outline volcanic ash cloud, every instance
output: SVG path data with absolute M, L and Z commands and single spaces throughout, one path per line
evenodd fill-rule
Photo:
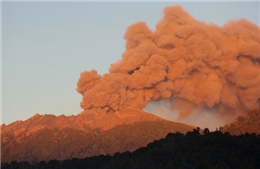
M 222 27 L 212 24 L 208 24 L 196 20 L 179 6 L 173 6 L 164 8 L 164 15 L 161 21 L 157 24 L 154 32 L 150 30 L 145 22 L 139 22 L 132 25 L 127 28 L 124 38 L 126 40 L 125 51 L 119 61 L 111 65 L 108 74 L 100 75 L 94 70 L 82 72 L 77 85 L 77 91 L 84 97 L 80 104 L 85 112 L 105 112 L 109 113 L 129 108 L 143 109 L 149 102 L 161 100 L 168 100 L 170 103 L 170 108 L 179 112 L 179 118 L 188 118 L 195 109 L 214 109 L 217 114 L 222 115 L 231 114 L 236 115 L 257 107 L 257 100 L 260 96 L 260 28 L 256 25 L 244 19 L 236 21 L 229 22 Z

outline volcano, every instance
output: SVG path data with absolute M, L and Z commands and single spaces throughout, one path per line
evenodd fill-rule
M 41 115 L 37 114 L 25 121 L 17 121 L 8 125 L 1 125 L 1 139 L 2 149 L 1 156 L 2 162 L 23 161 L 38 162 L 42 160 L 48 160 L 55 159 L 62 160 L 74 158 L 81 158 L 99 155 L 101 154 L 105 155 L 107 154 L 112 155 L 118 152 L 132 151 L 145 146 L 152 141 L 163 138 L 170 132 L 178 132 L 185 133 L 192 130 L 194 126 L 168 121 L 154 115 L 146 113 L 137 109 L 129 109 L 124 111 L 107 114 L 93 113 L 82 113 L 76 116 L 67 116 Z
M 164 137 L 171 132 L 180 132 L 185 133 L 195 128 L 195 126 L 169 121 L 143 111 L 152 104 L 159 101 L 167 101 L 162 106 L 167 108 L 170 116 L 176 116 L 179 121 L 191 118 L 201 123 L 206 121 L 208 124 L 215 121 L 228 123 L 238 116 L 257 107 L 260 94 L 260 49 L 259 26 L 244 19 L 229 22 L 222 27 L 212 24 L 208 24 L 197 20 L 177 5 L 164 8 L 164 17 L 158 23 L 154 31 L 150 30 L 145 22 L 139 22 L 132 25 L 127 28 L 124 38 L 126 40 L 125 51 L 119 61 L 111 65 L 108 73 L 101 75 L 95 70 L 85 71 L 80 74 L 76 89 L 78 93 L 82 95 L 82 100 L 80 104 L 83 110 L 80 114 L 73 116 L 36 115 L 25 121 L 17 121 L 11 124 L 1 126 L 1 139 L 2 147 L 1 158 L 2 162 L 19 161 L 26 161 L 35 162 L 54 159 L 59 160 L 88 157 L 103 154 L 113 155 L 117 152 L 132 151 L 144 146 L 153 141 Z

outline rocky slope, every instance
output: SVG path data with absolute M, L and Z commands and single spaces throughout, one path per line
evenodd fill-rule
M 20 161 L 26 161 L 35 162 L 43 160 L 47 160 L 56 159 L 61 160 L 75 158 L 80 158 L 103 154 L 108 154 L 112 155 L 117 152 L 132 151 L 144 146 L 153 141 L 164 137 L 170 132 L 174 132 L 178 131 L 184 133 L 193 129 L 193 127 L 185 124 L 168 121 L 153 115 L 144 112 L 140 110 L 131 109 L 120 112 L 112 113 L 108 114 L 82 113 L 76 116 L 67 116 L 41 115 L 37 114 L 26 121 L 17 121 L 11 124 L 1 126 L 1 139 L 2 149 L 1 154 L 2 162 L 9 162 L 13 160 Z
M 254 133 L 259 135 L 260 133 L 260 107 L 259 109 L 255 109 L 248 112 L 245 116 L 241 116 L 237 117 L 237 119 L 233 122 L 222 127 L 220 127 L 220 131 L 225 132 L 229 132 L 234 135 L 239 135 L 247 133 L 251 134 Z

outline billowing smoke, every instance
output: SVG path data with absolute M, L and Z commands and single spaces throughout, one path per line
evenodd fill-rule
M 107 74 L 99 75 L 95 70 L 82 72 L 79 80 L 77 84 L 77 91 L 83 95 L 83 100 L 80 105 L 86 113 L 90 111 L 101 112 L 113 112 L 122 110 L 128 107 L 142 109 L 156 101 L 163 100 L 167 102 L 166 107 L 170 108 L 172 113 L 178 112 L 178 119 L 183 119 L 192 117 L 196 111 L 201 110 L 212 112 L 216 114 L 220 117 L 228 117 L 237 115 L 257 107 L 257 100 L 260 96 L 260 28 L 256 25 L 244 19 L 229 22 L 222 27 L 212 24 L 208 24 L 196 20 L 186 12 L 179 6 L 173 6 L 164 8 L 164 16 L 160 22 L 156 25 L 155 31 L 151 31 L 144 22 L 139 22 L 128 27 L 124 37 L 126 41 L 126 49 L 121 58 L 117 63 L 112 64 Z

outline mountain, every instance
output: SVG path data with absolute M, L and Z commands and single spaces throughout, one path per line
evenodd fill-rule
M 112 155 L 118 152 L 133 151 L 144 146 L 153 141 L 165 137 L 168 133 L 177 131 L 183 133 L 193 130 L 194 127 L 180 123 L 168 121 L 156 116 L 137 109 L 129 109 L 118 113 L 95 113 L 83 112 L 76 116 L 67 116 L 41 115 L 37 114 L 25 121 L 17 121 L 8 125 L 1 125 L 1 139 L 2 149 L 1 154 L 2 162 L 9 162 L 14 160 L 19 161 L 26 161 L 35 162 L 43 160 L 52 160 L 50 159 L 62 160 L 74 158 L 81 158 L 104 154 L 104 155 L 108 154 Z
M 252 134 L 253 133 L 260 135 L 260 107 L 259 109 L 255 109 L 248 112 L 245 116 L 241 116 L 237 117 L 235 121 L 231 123 L 219 128 L 221 132 L 228 132 L 234 135 L 239 135 L 243 134 L 248 133 Z

